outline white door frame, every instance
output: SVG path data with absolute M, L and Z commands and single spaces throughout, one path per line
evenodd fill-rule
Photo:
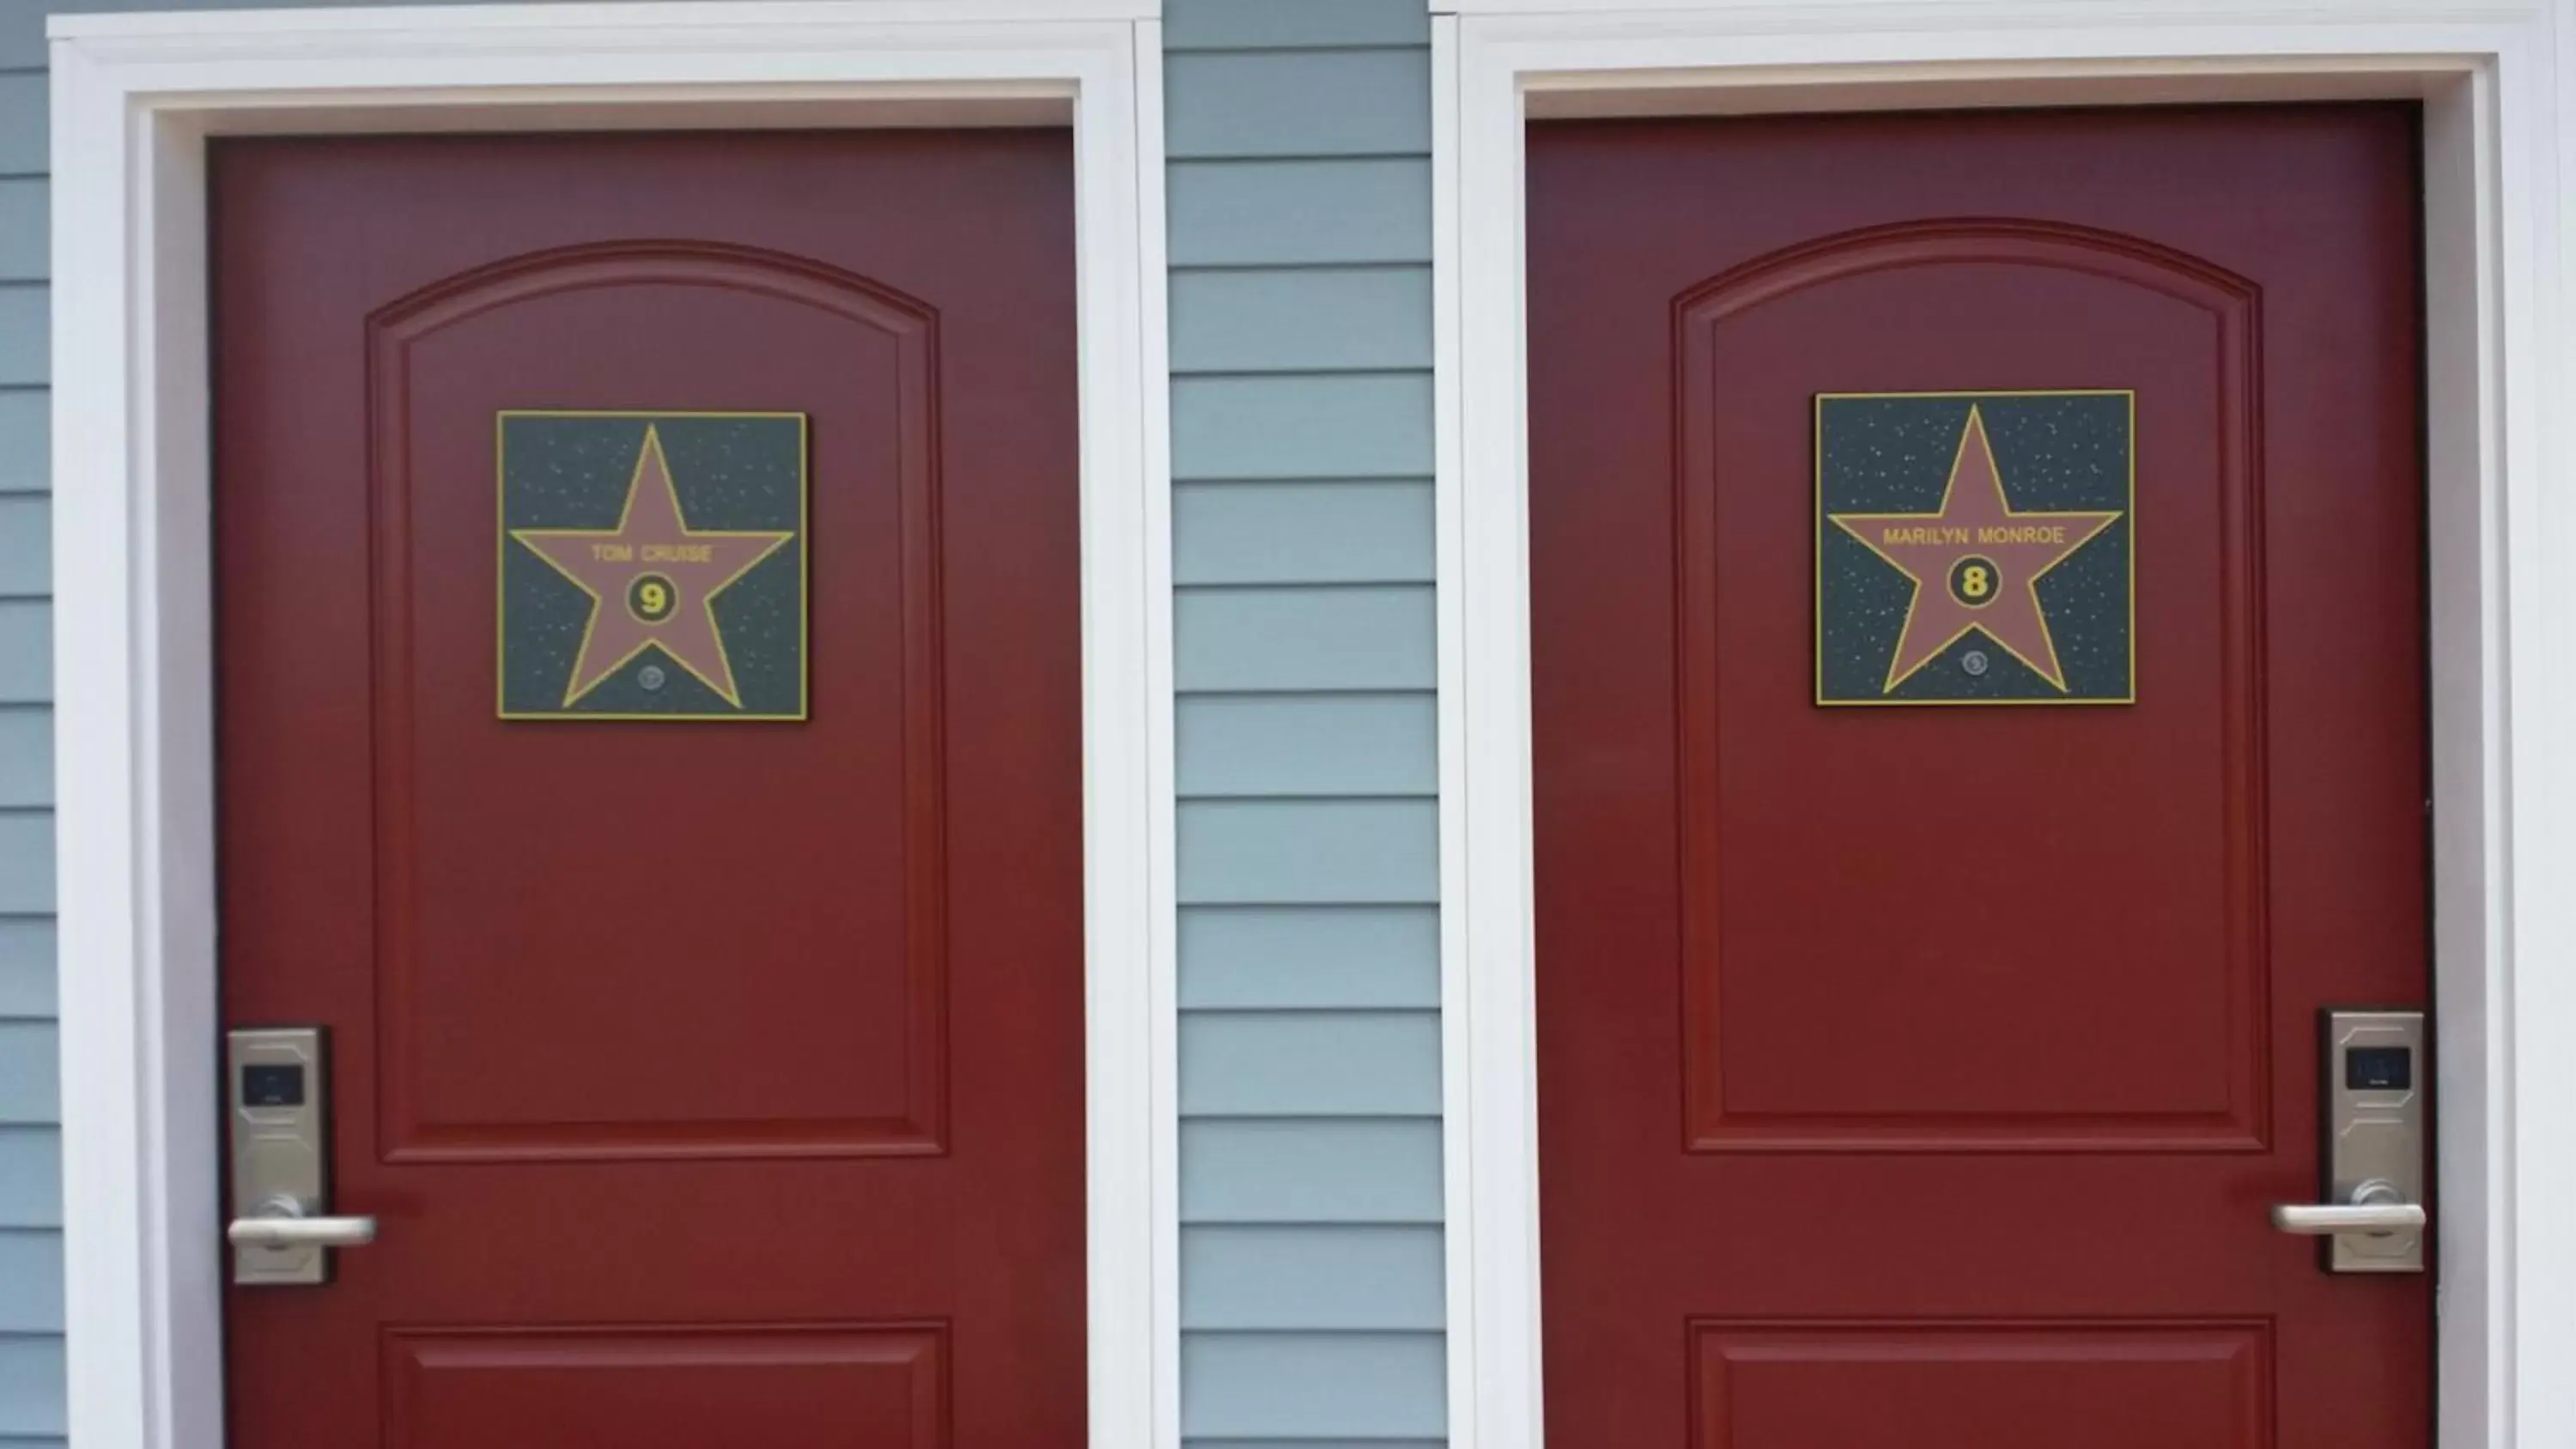
M 2311 0 L 2249 8 L 2240 0 L 2024 0 L 1914 5 L 1858 0 L 1434 0 L 1440 636 L 1447 1159 L 1452 1442 L 1484 1449 L 1537 1449 L 1542 1422 L 1531 864 L 1522 147 L 1526 117 L 2412 96 L 2424 102 L 2430 527 L 2439 1225 L 2438 1436 L 2441 1449 L 2561 1449 L 2576 1436 L 2576 1052 L 2576 929 L 2566 905 L 2576 846 L 2566 742 L 2576 738 L 2576 695 L 2565 683 L 2576 612 L 2563 561 L 2576 553 L 2576 512 L 2567 505 L 2566 235 L 2558 210 L 2576 131 L 2556 75 L 2576 52 L 2566 0 Z
M 1171 716 L 1160 24 L 1157 0 L 679 0 L 674 3 L 63 16 L 51 21 L 55 615 L 64 1211 L 70 1440 L 86 1449 L 220 1449 L 223 1413 L 210 587 L 205 138 L 221 133 L 1069 123 L 1075 136 L 1079 339 L 1090 1443 L 1104 1449 L 1178 1444 Z

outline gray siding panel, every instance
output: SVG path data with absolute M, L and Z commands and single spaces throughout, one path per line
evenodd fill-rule
M 1437 1012 L 1296 1012 L 1291 1014 L 1186 1012 L 1179 1026 L 1180 1108 L 1185 1117 L 1338 1117 L 1436 1116 L 1441 1108 Z
M 49 916 L 0 916 L 0 1018 L 52 1018 L 56 1009 L 55 963 L 56 935 L 54 923 Z
M 44 384 L 48 378 L 50 325 L 48 288 L 39 283 L 0 283 L 0 386 L 27 387 Z
M 1233 1119 L 1184 1121 L 1181 1127 L 1181 1215 L 1184 1223 L 1406 1223 L 1438 1225 L 1442 1211 L 1441 1124 L 1429 1119 L 1344 1119 Z
M 50 486 L 49 422 L 50 394 L 44 389 L 0 390 L 0 494 L 46 492 Z
M 53 755 L 52 710 L 42 705 L 0 705 L 0 809 L 50 805 L 53 800 Z
M 1445 1375 L 1442 1337 L 1437 1334 L 1205 1333 L 1186 1337 L 1182 1349 L 1183 1433 L 1192 1438 L 1437 1438 L 1445 1433 Z
M 1428 477 L 1433 468 L 1432 381 L 1426 372 L 1335 375 L 1193 377 L 1176 380 L 1172 387 L 1173 469 L 1179 479 L 1266 479 Z
M 45 1127 L 0 1127 L 0 1229 L 57 1228 L 62 1224 L 58 1130 Z
M 1438 914 L 1433 906 L 1199 906 L 1183 907 L 1178 926 L 1181 961 L 1179 993 L 1184 1008 L 1437 1008 L 1439 1000 Z
M 0 704 L 52 702 L 51 607 L 46 601 L 0 599 Z
M 47 171 L 49 144 L 48 102 L 45 78 L 41 71 L 0 72 L 0 176 L 38 176 Z
M 1438 875 L 1436 804 L 1427 800 L 1345 800 L 1323 801 L 1201 800 L 1181 802 L 1178 811 L 1179 898 L 1184 904 L 1383 903 L 1427 904 L 1437 899 Z
M 1421 155 L 1430 147 L 1429 76 L 1416 50 L 1405 48 L 1277 54 L 1177 55 L 1165 62 L 1167 151 L 1175 160 L 1230 157 Z
M 1307 266 L 1352 263 L 1428 263 L 1431 253 L 1430 169 L 1428 159 L 1374 158 L 1366 159 L 1241 162 L 1181 161 L 1168 168 L 1169 263 L 1174 266 Z
M 37 179 L 0 180 L 0 281 L 42 280 L 49 275 L 49 212 L 47 183 Z
M 1183 1430 L 1194 1449 L 1432 1449 L 1443 1433 L 1437 785 L 1433 560 L 1428 11 L 1414 0 L 1167 0 L 1165 25 L 1171 327 L 1180 918 Z
M 63 1259 L 61 1234 L 54 1229 L 0 1229 L 0 1334 L 59 1333 L 63 1326 Z
M 1188 796 L 1326 796 L 1431 794 L 1437 786 L 1435 708 L 1427 695 L 1408 694 L 1188 695 L 1177 701 L 1180 743 L 1177 766 L 1181 792 Z M 6 741 L 9 716 L 0 713 L 0 741 Z M 5 783 L 0 783 L 0 804 L 7 801 Z
M 58 1041 L 55 1025 L 49 1021 L 0 1021 L 0 1125 L 56 1125 L 59 1116 Z
M 53 820 L 50 810 L 0 810 L 0 915 L 47 915 L 54 909 Z
M 1171 362 L 1180 373 L 1304 370 L 1424 368 L 1431 366 L 1430 269 L 1422 265 L 1309 270 L 1181 272 L 1170 281 Z
M 1437 1330 L 1442 1327 L 1444 1292 L 1442 1233 L 1435 1226 L 1271 1226 L 1187 1226 L 1181 1236 L 1182 1325 L 1187 1330 L 1272 1329 Z
M 1434 494 L 1429 480 L 1339 483 L 1196 483 L 1177 486 L 1174 501 L 1174 566 L 1180 584 L 1335 583 L 1432 582 Z
M 1426 586 L 1403 587 L 1182 589 L 1175 601 L 1176 680 L 1184 692 L 1429 690 L 1436 679 L 1436 622 L 1432 590 Z
M 65 1370 L 62 1341 L 59 1335 L 0 1335 L 0 1435 L 46 1436 L 63 1434 L 66 1429 L 64 1395 Z
M 1428 45 L 1429 6 L 1376 0 L 1193 0 L 1166 0 L 1164 7 L 1166 52 L 1218 49 L 1285 50 L 1306 47 L 1334 48 L 1383 45 Z
M 0 597 L 44 595 L 50 592 L 50 499 L 43 495 L 0 496 Z

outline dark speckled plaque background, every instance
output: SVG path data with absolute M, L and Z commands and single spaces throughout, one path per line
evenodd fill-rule
M 2133 629 L 2131 395 L 2123 391 L 1919 395 L 1829 395 L 1817 398 L 1818 701 L 1826 704 L 2124 703 L 2133 699 L 2131 634 Z M 2038 596 L 2068 684 L 2064 693 L 1977 631 L 1962 637 L 1888 693 L 1881 691 L 1914 591 L 1907 577 L 1826 519 L 1831 513 L 1936 513 L 1970 407 L 1980 408 L 2008 503 L 2014 511 L 2118 510 L 2124 515 L 2038 580 Z M 1986 656 L 1987 672 L 1972 675 L 1962 661 L 1972 649 Z
M 500 415 L 501 712 L 508 717 L 799 719 L 805 716 L 805 429 L 800 414 L 507 413 Z M 713 608 L 741 701 L 739 709 L 655 650 L 647 649 L 568 707 L 562 702 L 593 604 L 588 594 L 508 534 L 520 528 L 615 529 L 648 425 L 657 430 L 683 516 L 693 530 L 791 530 L 799 534 L 716 597 Z M 639 678 L 652 665 L 661 668 L 663 687 L 648 691 Z

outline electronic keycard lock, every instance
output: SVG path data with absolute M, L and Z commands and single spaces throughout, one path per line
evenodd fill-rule
M 2320 1105 L 2322 1199 L 2316 1204 L 2281 1204 L 2272 1209 L 2273 1224 L 2284 1232 L 2325 1237 L 2321 1265 L 2332 1272 L 2421 1272 L 2424 1267 L 2429 1076 L 2425 1059 L 2425 1017 L 2421 1011 L 2329 1010 L 2322 1013 Z
M 374 1218 L 329 1216 L 329 1082 L 323 1029 L 316 1027 L 237 1029 L 229 1033 L 226 1067 L 232 1210 L 227 1237 L 233 1248 L 233 1283 L 245 1285 L 321 1284 L 329 1281 L 331 1249 L 371 1243 L 377 1230 Z

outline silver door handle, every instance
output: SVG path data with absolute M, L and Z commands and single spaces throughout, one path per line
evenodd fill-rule
M 2337 1204 L 2282 1204 L 2272 1207 L 2271 1218 L 2276 1229 L 2290 1234 L 2316 1236 L 2350 1233 L 2382 1234 L 2423 1229 L 2429 1223 L 2427 1212 L 2421 1204 L 2407 1202 L 2393 1184 L 2373 1179 L 2356 1186 L 2349 1202 Z
M 254 1215 L 233 1220 L 227 1228 L 227 1240 L 237 1247 L 351 1247 L 373 1242 L 377 1233 L 377 1220 L 371 1216 L 307 1216 L 301 1203 L 290 1197 L 273 1197 L 262 1202 Z

